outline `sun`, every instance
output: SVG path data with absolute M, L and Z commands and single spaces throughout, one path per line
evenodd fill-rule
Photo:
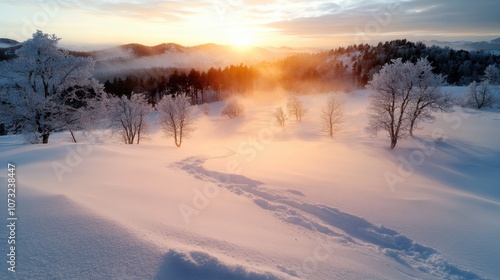
M 227 34 L 228 41 L 231 45 L 239 48 L 243 48 L 251 46 L 256 43 L 255 42 L 255 38 L 253 34 L 248 30 L 242 29 L 238 29 L 234 28 L 234 29 L 229 30 Z

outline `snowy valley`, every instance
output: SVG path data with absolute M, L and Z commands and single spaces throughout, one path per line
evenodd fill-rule
M 335 93 L 345 101 L 345 119 L 339 132 L 331 138 L 320 131 L 319 114 L 328 94 L 313 94 L 301 96 L 308 111 L 301 123 L 289 119 L 284 127 L 277 125 L 273 116 L 274 108 L 286 105 L 287 96 L 276 93 L 261 93 L 239 98 L 246 111 L 241 117 L 229 119 L 219 113 L 225 102 L 209 103 L 208 108 L 194 105 L 196 129 L 180 148 L 176 148 L 172 140 L 165 138 L 158 121 L 158 111 L 147 116 L 152 124 L 147 140 L 138 145 L 126 145 L 107 130 L 99 130 L 87 135 L 77 134 L 80 143 L 71 143 L 68 131 L 55 133 L 47 145 L 24 145 L 22 135 L 0 136 L 1 181 L 7 181 L 7 163 L 15 164 L 17 180 L 17 262 L 15 278 L 6 270 L 0 270 L 1 279 L 444 279 L 495 279 L 499 274 L 500 244 L 496 241 L 500 233 L 500 192 L 497 186 L 500 170 L 500 109 L 466 109 L 456 106 L 448 113 L 436 113 L 436 123 L 427 124 L 412 137 L 400 141 L 396 149 L 389 150 L 386 136 L 371 137 L 365 131 L 370 90 L 358 90 L 350 93 Z M 463 96 L 466 87 L 446 87 L 455 96 Z M 6 245 L 8 233 L 4 225 L 0 235 L 0 242 Z

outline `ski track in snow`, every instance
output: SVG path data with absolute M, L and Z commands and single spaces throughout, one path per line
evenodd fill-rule
M 279 190 L 267 188 L 264 183 L 241 175 L 208 170 L 203 166 L 206 161 L 212 159 L 218 159 L 232 156 L 234 152 L 224 156 L 215 157 L 193 156 L 169 165 L 170 168 L 183 170 L 197 179 L 215 184 L 236 194 L 247 197 L 260 207 L 268 211 L 286 223 L 303 228 L 312 233 L 326 238 L 330 242 L 335 242 L 342 245 L 371 250 L 382 254 L 414 269 L 441 279 L 484 279 L 473 272 L 463 270 L 449 263 L 445 257 L 434 249 L 422 245 L 389 228 L 376 225 L 362 218 L 325 205 L 307 202 L 305 197 L 301 192 L 289 189 Z

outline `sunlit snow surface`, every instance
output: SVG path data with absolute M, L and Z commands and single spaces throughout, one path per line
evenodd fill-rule
M 198 108 L 197 132 L 177 150 L 172 140 L 163 138 L 159 127 L 155 123 L 149 140 L 138 146 L 123 145 L 105 132 L 98 132 L 91 138 L 99 138 L 98 143 L 89 144 L 88 139 L 73 145 L 66 133 L 55 134 L 48 145 L 25 145 L 19 136 L 0 136 L 1 178 L 6 182 L 8 161 L 17 165 L 18 192 L 17 265 L 15 275 L 7 271 L 6 252 L 0 270 L 0 279 L 475 279 L 480 278 L 493 279 L 499 275 L 500 243 L 496 242 L 500 234 L 500 129 L 500 111 L 492 109 L 480 111 L 455 107 L 450 114 L 437 114 L 435 124 L 427 124 L 413 137 L 400 142 L 395 150 L 389 150 L 385 135 L 373 138 L 365 134 L 367 98 L 367 90 L 343 95 L 346 101 L 346 120 L 342 130 L 331 139 L 320 132 L 319 112 L 326 95 L 311 95 L 302 97 L 310 111 L 300 124 L 290 119 L 284 129 L 276 126 L 272 118 L 275 107 L 286 105 L 286 97 L 262 94 L 242 100 L 247 109 L 244 117 L 229 120 L 219 114 L 222 103 L 213 103 L 208 117 Z M 1 213 L 6 216 L 6 189 L 1 195 Z M 6 249 L 6 226 L 0 230 L 0 244 Z M 446 88 L 459 96 L 465 88 Z M 390 184 L 386 179 L 388 174 L 400 178 Z M 66 166 L 67 172 L 55 172 L 55 167 Z

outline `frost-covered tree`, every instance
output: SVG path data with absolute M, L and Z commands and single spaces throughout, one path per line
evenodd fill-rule
M 399 139 L 404 138 L 408 135 L 409 127 L 409 118 L 406 112 L 411 100 L 413 88 L 417 82 L 413 65 L 410 61 L 403 63 L 401 59 L 397 59 L 388 64 L 384 65 L 379 73 L 375 74 L 367 86 L 373 90 L 370 97 L 371 101 L 369 108 L 369 122 L 366 129 L 370 134 L 375 135 L 382 131 L 386 131 L 390 138 L 390 146 L 392 150 L 395 147 Z
M 491 85 L 487 82 L 482 82 L 478 84 L 474 80 L 468 87 L 466 93 L 466 106 L 468 106 L 479 109 L 486 107 L 490 107 L 494 105 L 495 101 Z
M 159 115 L 159 122 L 167 137 L 173 137 L 177 147 L 180 147 L 184 138 L 188 138 L 195 129 L 195 118 L 189 102 L 190 98 L 185 95 L 179 95 L 175 97 L 171 95 L 168 95 L 163 98 L 158 105 Z
M 326 100 L 326 104 L 322 107 L 320 115 L 321 123 L 322 127 L 322 131 L 326 133 L 330 136 L 333 136 L 339 129 L 344 120 L 343 113 L 344 115 L 344 102 L 338 96 L 332 95 Z
M 108 96 L 104 93 L 98 98 L 92 98 L 86 100 L 86 105 L 84 110 L 77 110 L 74 116 L 76 121 L 69 124 L 66 127 L 70 133 L 72 141 L 76 144 L 78 142 L 76 132 L 80 132 L 87 137 L 96 129 L 102 128 L 106 128 L 106 122 L 108 114 L 106 105 L 108 102 Z
M 375 74 L 367 87 L 373 90 L 370 97 L 371 101 L 369 108 L 369 122 L 366 129 L 370 134 L 375 135 L 382 131 L 386 131 L 390 139 L 390 148 L 394 149 L 399 139 L 405 138 L 412 133 L 417 127 L 418 123 L 426 121 L 428 122 L 434 120 L 432 112 L 438 110 L 447 110 L 452 104 L 450 96 L 442 92 L 440 88 L 444 83 L 443 77 L 432 73 L 432 67 L 426 59 L 419 59 L 415 65 L 409 61 L 403 63 L 401 59 L 396 59 L 383 66 L 379 73 Z
M 91 115 L 85 112 L 91 112 L 91 106 L 97 104 L 88 101 L 100 98 L 103 91 L 102 85 L 92 77 L 94 62 L 91 58 L 73 57 L 66 51 L 59 49 L 57 45 L 60 38 L 37 31 L 32 38 L 23 43 L 16 51 L 17 58 L 0 62 L 0 121 L 8 125 L 13 131 L 24 134 L 28 141 L 35 143 L 47 143 L 51 134 L 75 125 Z
M 485 70 L 483 79 L 486 83 L 487 82 L 492 85 L 500 85 L 500 70 L 497 66 L 493 65 L 488 65 Z
M 447 111 L 452 107 L 453 101 L 450 95 L 442 91 L 441 88 L 445 83 L 444 76 L 432 73 L 433 68 L 427 59 L 419 59 L 414 66 L 415 70 L 416 82 L 414 89 L 412 89 L 411 100 L 407 112 L 409 116 L 409 134 L 413 136 L 413 132 L 417 127 L 420 122 L 433 122 L 435 118 L 432 113 L 436 111 Z
M 231 99 L 221 110 L 221 115 L 226 115 L 230 118 L 237 117 L 243 114 L 245 108 L 244 107 L 237 99 Z
M 150 125 L 146 118 L 152 111 L 152 107 L 148 103 L 144 95 L 140 94 L 133 94 L 129 100 L 126 96 L 120 97 L 114 97 L 109 99 L 108 110 L 112 128 L 115 133 L 118 133 L 125 144 L 134 144 L 136 138 L 137 139 L 136 144 L 140 144 L 140 140 L 144 138 L 144 134 L 148 132 Z
M 300 122 L 305 114 L 307 113 L 307 110 L 304 105 L 302 101 L 299 97 L 293 96 L 288 98 L 287 104 L 287 108 L 288 112 L 290 115 L 295 117 L 297 122 Z
M 284 127 L 285 125 L 286 119 L 287 121 L 288 117 L 282 107 L 278 107 L 274 113 L 273 115 L 275 118 L 279 126 Z

